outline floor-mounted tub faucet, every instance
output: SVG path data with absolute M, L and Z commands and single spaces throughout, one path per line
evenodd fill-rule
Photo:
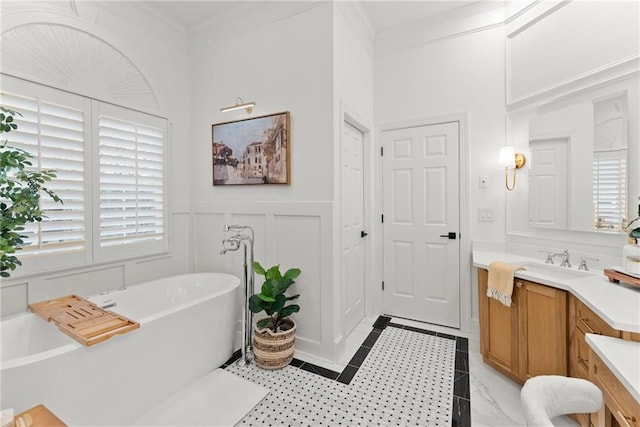
M 246 366 L 251 363 L 250 356 L 252 349 L 252 314 L 248 306 L 250 296 L 254 294 L 253 254 L 253 245 L 254 233 L 252 228 L 248 226 L 232 225 L 224 225 L 224 231 L 234 231 L 237 233 L 222 241 L 223 248 L 220 252 L 222 255 L 229 251 L 237 251 L 242 243 L 244 250 L 243 273 L 243 285 L 244 291 L 243 312 L 242 333 L 243 339 L 241 351 L 242 353 L 241 358 L 235 363 L 240 366 Z M 250 230 L 251 236 L 239 233 L 243 230 Z

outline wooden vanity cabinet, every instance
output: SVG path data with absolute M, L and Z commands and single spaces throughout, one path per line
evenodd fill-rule
M 570 348 L 569 370 L 572 377 L 588 379 L 589 375 L 589 347 L 586 342 L 585 334 L 590 333 L 618 338 L 621 338 L 621 332 L 611 327 L 602 319 L 577 298 L 571 294 L 569 308 L 569 326 Z
M 484 362 L 514 380 L 518 382 L 519 365 L 518 361 L 519 357 L 518 333 L 519 329 L 519 303 L 520 289 L 514 288 L 511 307 L 506 307 L 496 300 L 486 296 L 487 291 L 488 271 L 484 269 L 478 269 L 478 289 L 480 333 L 480 349 Z
M 529 378 L 539 375 L 567 375 L 567 295 L 565 291 L 528 281 L 516 278 L 514 282 L 511 307 L 506 307 L 496 300 L 486 296 L 487 288 L 488 270 L 478 268 L 479 316 L 480 324 L 481 352 L 483 361 L 522 385 Z
M 562 290 L 516 278 L 514 284 L 511 307 L 506 307 L 496 300 L 486 296 L 488 273 L 487 269 L 478 269 L 478 289 L 480 332 L 480 349 L 484 362 L 522 385 L 528 378 L 538 375 L 567 375 L 592 381 L 602 389 L 605 396 L 605 406 L 599 413 L 571 415 L 582 427 L 601 426 L 611 427 L 624 426 L 640 427 L 640 406 L 588 346 L 585 335 L 589 333 L 640 342 L 640 333 L 626 332 L 613 328 L 576 297 Z
M 601 410 L 597 413 L 597 417 L 591 417 L 591 425 L 599 427 L 618 426 L 640 426 L 640 404 L 627 390 L 601 359 L 591 349 L 589 361 L 589 380 L 598 386 L 603 393 L 604 404 Z M 584 425 L 580 418 L 581 425 Z
M 618 338 L 621 337 L 621 332 L 611 327 L 602 319 L 576 297 L 570 294 L 569 303 L 569 370 L 570 376 L 590 380 L 589 368 L 592 351 L 586 342 L 585 334 L 590 333 Z M 598 426 L 598 414 L 575 414 L 572 416 L 582 427 Z

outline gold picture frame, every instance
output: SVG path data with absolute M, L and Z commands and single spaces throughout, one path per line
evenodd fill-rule
M 286 111 L 262 116 L 214 124 L 212 126 L 212 162 L 213 186 L 228 185 L 260 185 L 271 184 L 290 185 L 291 178 L 290 169 L 290 113 Z

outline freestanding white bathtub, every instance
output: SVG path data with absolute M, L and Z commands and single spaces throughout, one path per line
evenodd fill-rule
M 18 412 L 42 403 L 69 425 L 126 425 L 155 405 L 223 364 L 232 355 L 236 321 L 236 292 L 241 282 L 237 277 L 219 272 L 176 276 L 148 282 L 89 298 L 99 306 L 117 304 L 108 309 L 139 322 L 140 328 L 89 347 L 83 346 L 61 332 L 53 325 L 30 313 L 14 316 L 1 322 L 0 408 L 12 408 Z

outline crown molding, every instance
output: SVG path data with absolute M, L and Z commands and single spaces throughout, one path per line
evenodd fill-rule
M 375 44 L 375 57 L 381 57 L 391 55 L 405 50 L 417 48 L 422 46 L 441 41 L 460 37 L 497 28 L 504 26 L 504 10 L 502 2 L 483 0 L 429 17 L 424 19 L 420 19 L 408 24 L 391 28 L 376 35 Z

